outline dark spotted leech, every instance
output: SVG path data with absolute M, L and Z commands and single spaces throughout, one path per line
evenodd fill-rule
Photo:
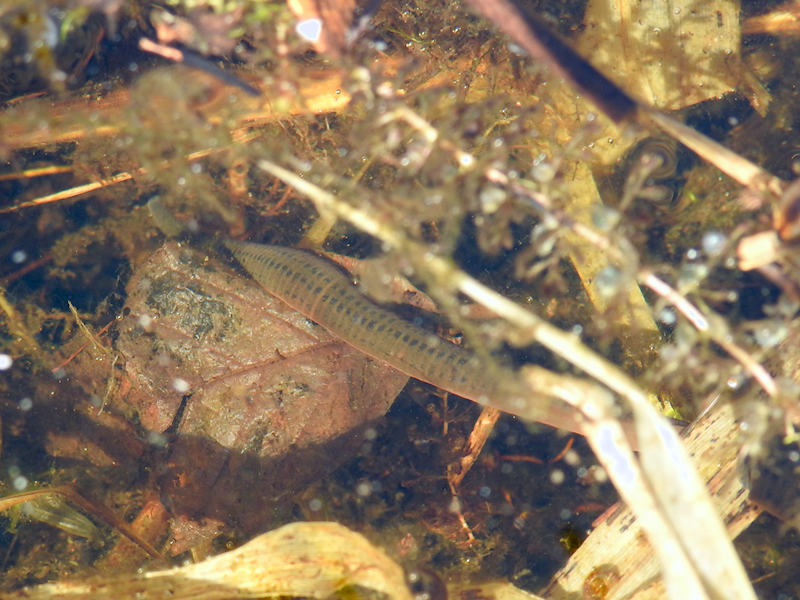
M 580 433 L 580 420 L 567 406 L 545 398 L 529 402 L 527 393 L 514 386 L 516 375 L 509 370 L 487 367 L 477 355 L 429 332 L 376 305 L 359 292 L 350 279 L 332 262 L 307 252 L 288 248 L 230 241 L 224 241 L 227 247 L 252 277 L 270 293 L 348 344 L 410 376 L 470 400 L 556 427 Z

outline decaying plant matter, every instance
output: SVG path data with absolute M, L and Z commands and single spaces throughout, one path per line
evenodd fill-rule
M 797 517 L 794 493 L 768 494 L 792 479 L 798 421 L 797 318 L 800 282 L 793 254 L 798 222 L 794 116 L 782 105 L 797 77 L 763 39 L 743 51 L 737 3 L 664 3 L 665 11 L 643 15 L 637 3 L 592 0 L 574 14 L 544 2 L 470 0 L 468 7 L 436 0 L 367 6 L 351 32 L 343 32 L 351 6 L 334 3 L 80 1 L 69 5 L 43 0 L 0 7 L 0 74 L 3 78 L 0 149 L 8 166 L 0 178 L 4 254 L 2 353 L 11 359 L 2 408 L 4 453 L 11 486 L 19 491 L 35 478 L 54 485 L 73 478 L 132 523 L 133 535 L 169 555 L 191 550 L 195 559 L 292 519 L 338 516 L 408 560 L 420 559 L 465 580 L 470 568 L 519 580 L 535 561 L 534 542 L 515 543 L 540 501 L 514 497 L 502 477 L 517 438 L 512 421 L 501 421 L 480 460 L 482 441 L 469 440 L 470 406 L 430 399 L 431 389 L 414 387 L 437 434 L 389 435 L 408 416 L 389 412 L 384 430 L 375 427 L 406 378 L 362 356 L 248 281 L 212 240 L 226 238 L 311 248 L 381 261 L 361 283 L 379 301 L 395 276 L 409 277 L 434 299 L 439 315 L 401 308 L 414 323 L 462 330 L 486 380 L 499 377 L 525 397 L 475 399 L 536 422 L 550 406 L 568 407 L 602 467 L 628 506 L 609 515 L 542 593 L 545 598 L 754 598 L 755 565 L 742 559 L 730 542 L 758 516 L 738 473 L 748 471 L 756 504 L 790 522 Z M 110 549 L 96 540 L 72 544 L 79 558 L 51 567 L 56 574 L 135 570 L 145 557 L 123 540 Z M 358 451 L 352 494 L 327 494 L 337 480 L 292 503 L 299 490 Z M 46 544 L 31 544 L 14 561 L 19 585 L 39 581 L 34 567 Z M 168 245 L 143 206 L 154 197 L 180 224 Z M 575 451 L 562 453 L 593 495 L 601 486 Z M 279 592 L 317 597 L 363 581 L 346 577 L 335 584 Z M 87 582 L 94 590 L 134 589 L 149 576 Z M 685 443 L 653 406 L 695 422 Z M 435 447 L 426 466 L 395 450 L 409 437 L 416 449 Z M 446 500 L 430 510 L 408 491 L 438 487 Z M 409 594 L 395 573 L 376 589 L 400 598 Z M 57 584 L 36 592 L 50 598 L 83 589 Z M 50 478 L 39 474 L 46 461 L 55 461 Z M 772 592 L 795 593 L 797 581 Z M 445 541 L 424 547 L 428 534 Z M 188 568 L 214 570 L 214 562 Z

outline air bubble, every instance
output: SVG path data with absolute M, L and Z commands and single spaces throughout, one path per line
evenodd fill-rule
M 298 35 L 302 38 L 310 42 L 316 42 L 320 39 L 322 28 L 322 21 L 319 19 L 308 19 L 297 23 L 295 29 Z
M 606 267 L 599 272 L 595 278 L 594 283 L 597 292 L 604 298 L 611 298 L 617 294 L 622 282 L 622 274 L 616 267 Z
M 726 236 L 722 233 L 718 231 L 711 231 L 704 234 L 701 244 L 704 252 L 711 257 L 719 256 L 724 250 L 727 240 Z
M 497 211 L 497 210 L 506 199 L 507 195 L 504 190 L 496 186 L 489 185 L 482 189 L 479 194 L 479 198 L 482 205 L 483 212 L 487 214 L 491 214 Z
M 190 384 L 185 380 L 181 378 L 175 378 L 172 382 L 172 386 L 176 391 L 180 393 L 184 393 L 188 392 L 190 388 Z
M 738 373 L 730 376 L 726 381 L 726 385 L 729 390 L 734 392 L 740 390 L 746 381 L 742 373 Z
M 595 482 L 602 483 L 608 481 L 608 475 L 604 468 L 598 465 L 591 467 L 590 470 L 593 478 Z
M 658 315 L 658 320 L 666 325 L 674 325 L 677 320 L 676 314 L 674 310 L 670 308 L 664 308 Z
M 788 335 L 788 331 L 783 322 L 775 320 L 765 320 L 757 324 L 754 333 L 754 337 L 757 343 L 764 348 L 773 348 L 786 339 Z
M 554 166 L 547 162 L 543 162 L 531 168 L 531 176 L 537 181 L 541 183 L 549 183 L 555 178 L 556 170 Z
M 152 445 L 158 448 L 165 448 L 169 441 L 169 437 L 163 433 L 159 433 L 154 431 L 150 431 L 147 435 L 147 442 Z
M 609 232 L 619 223 L 620 217 L 620 213 L 614 209 L 604 205 L 598 204 L 593 207 L 592 214 L 592 224 L 598 229 L 603 232 Z
M 698 285 L 708 274 L 708 267 L 703 264 L 683 264 L 680 269 L 680 282 L 681 286 L 688 285 Z
M 580 464 L 581 460 L 578 452 L 572 449 L 568 450 L 563 457 L 566 464 L 574 467 Z

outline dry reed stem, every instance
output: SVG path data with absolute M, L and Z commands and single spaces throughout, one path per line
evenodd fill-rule
M 532 390 L 570 402 L 588 417 L 587 437 L 621 494 L 629 503 L 661 555 L 669 564 L 664 565 L 671 587 L 687 598 L 723 597 L 752 600 L 755 596 L 746 574 L 704 487 L 674 431 L 657 415 L 644 392 L 626 374 L 587 347 L 574 336 L 560 330 L 519 305 L 488 288 L 456 267 L 407 238 L 400 230 L 372 215 L 351 206 L 292 172 L 265 160 L 259 160 L 258 167 L 278 177 L 311 199 L 320 211 L 334 214 L 382 241 L 385 245 L 407 258 L 414 266 L 446 289 L 461 292 L 506 320 L 515 327 L 628 400 L 635 413 L 640 443 L 648 442 L 648 448 L 640 447 L 647 478 L 638 475 L 637 463 L 618 423 L 611 415 L 610 400 L 601 388 L 587 388 L 576 380 L 538 369 L 536 378 L 528 377 Z M 659 490 L 658 500 L 650 494 L 649 485 Z M 691 561 L 699 555 L 713 560 Z M 536 420 L 534 409 L 529 417 Z

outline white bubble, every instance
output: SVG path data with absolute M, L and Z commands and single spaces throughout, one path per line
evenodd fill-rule
M 614 297 L 617 293 L 622 282 L 622 275 L 620 271 L 614 267 L 609 267 L 602 269 L 596 276 L 594 282 L 595 287 L 600 296 L 607 299 Z
M 138 324 L 145 329 L 149 328 L 153 320 L 151 316 L 146 314 L 141 314 L 138 320 Z
M 487 486 L 482 486 L 479 491 L 479 495 L 483 498 L 489 498 L 491 494 L 491 488 Z
M 776 346 L 788 337 L 788 330 L 782 322 L 778 320 L 764 320 L 757 324 L 754 333 L 755 340 L 761 346 L 765 348 L 771 348 Z
M 181 378 L 175 378 L 172 382 L 172 386 L 176 391 L 180 393 L 184 393 L 188 392 L 190 388 L 190 384 L 185 380 Z
M 602 231 L 607 232 L 614 228 L 619 223 L 621 216 L 619 212 L 612 208 L 598 204 L 592 208 L 592 219 L 593 225 Z
M 31 398 L 27 397 L 23 397 L 18 403 L 19 409 L 25 412 L 30 410 L 33 406 L 33 402 Z
M 579 465 L 581 461 L 579 453 L 573 449 L 571 449 L 565 453 L 564 457 L 564 461 L 569 465 L 573 467 Z
M 565 475 L 563 471 L 559 469 L 554 469 L 550 474 L 550 480 L 552 484 L 558 485 L 563 483 L 565 479 Z
M 17 250 L 12 253 L 11 258 L 12 262 L 16 264 L 21 264 L 27 260 L 27 255 L 25 251 L 21 250 Z
M 147 432 L 147 439 L 148 443 L 159 448 L 165 448 L 169 440 L 168 436 L 164 434 L 152 431 Z
M 562 509 L 559 514 L 560 518 L 563 520 L 567 520 L 571 518 L 572 514 L 572 512 L 568 509 Z
M 683 264 L 680 268 L 680 285 L 685 285 L 687 286 L 696 285 L 702 282 L 708 275 L 708 267 L 704 264 L 696 263 L 698 264 Z
M 506 199 L 507 195 L 504 189 L 492 185 L 488 185 L 479 192 L 479 198 L 482 205 L 483 212 L 489 214 L 494 213 Z
M 531 171 L 531 176 L 537 181 L 541 183 L 546 183 L 550 182 L 555 178 L 556 170 L 552 164 L 544 162 L 535 166 Z
M 309 503 L 309 509 L 314 512 L 317 512 L 321 510 L 323 506 L 323 505 L 320 499 L 314 498 Z
M 720 255 L 724 249 L 727 240 L 725 235 L 718 231 L 709 231 L 703 236 L 701 244 L 704 251 L 707 255 L 714 257 Z
M 359 482 L 356 487 L 356 494 L 361 497 L 365 497 L 369 496 L 372 491 L 372 487 L 369 482 Z
M 593 478 L 596 482 L 601 483 L 608 481 L 608 475 L 604 468 L 598 465 L 593 465 L 590 469 Z
M 0 353 L 0 371 L 4 371 L 10 369 L 13 364 L 13 359 L 9 354 Z
M 676 314 L 674 310 L 670 308 L 663 308 L 658 315 L 658 320 L 663 323 L 667 325 L 674 325 L 677 319 Z
M 27 487 L 29 482 L 24 476 L 18 475 L 12 479 L 12 484 L 15 490 L 20 491 L 24 491 Z
M 726 381 L 727 388 L 733 391 L 738 391 L 744 384 L 746 380 L 742 374 L 738 373 L 730 376 Z

